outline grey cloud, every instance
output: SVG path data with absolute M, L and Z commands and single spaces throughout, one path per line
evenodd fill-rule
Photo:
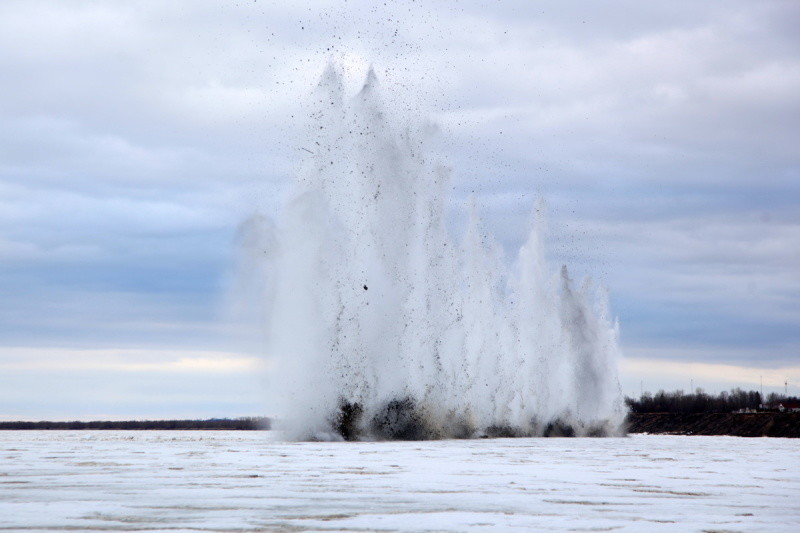
M 442 128 L 435 149 L 453 169 L 452 227 L 457 231 L 467 195 L 476 194 L 487 225 L 511 253 L 524 238 L 535 194 L 542 193 L 550 206 L 552 258 L 608 285 L 625 334 L 638 345 L 703 345 L 721 361 L 740 343 L 762 348 L 776 360 L 789 360 L 800 341 L 791 327 L 799 318 L 800 164 L 797 153 L 800 81 L 800 7 L 788 2 L 713 1 L 700 3 L 471 1 L 436 3 L 390 1 L 384 6 L 363 0 L 348 2 L 163 2 L 111 3 L 7 1 L 0 5 L 0 63 L 4 92 L 0 107 L 0 311 L 7 326 L 0 331 L 0 343 L 149 343 L 180 346 L 182 337 L 221 346 L 228 342 L 215 325 L 221 282 L 233 259 L 230 246 L 237 223 L 254 212 L 275 215 L 297 164 L 309 92 L 329 56 L 341 58 L 349 91 L 355 91 L 371 61 L 397 114 L 434 115 Z

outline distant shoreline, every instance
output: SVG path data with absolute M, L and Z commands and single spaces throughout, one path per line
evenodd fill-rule
M 800 413 L 758 412 L 760 413 L 703 413 L 689 414 L 667 413 L 629 413 L 627 420 L 628 432 L 632 434 L 643 433 L 654 434 L 687 435 L 800 438 Z M 206 430 L 237 431 L 265 431 L 271 429 L 271 420 L 265 416 L 231 419 L 176 420 L 90 421 L 68 421 L 64 422 L 42 421 L 0 421 L 0 430 Z
M 143 420 L 121 421 L 67 421 L 63 422 L 45 421 L 0 421 L 0 430 L 239 430 L 243 431 L 264 430 L 269 430 L 271 426 L 271 420 L 266 417 L 248 417 L 235 419 L 175 420 Z
M 800 438 L 800 413 L 760 412 L 756 413 L 699 413 L 691 414 L 669 413 L 630 413 L 627 420 L 629 433 L 638 433 L 684 435 L 728 436 L 751 437 L 771 437 Z

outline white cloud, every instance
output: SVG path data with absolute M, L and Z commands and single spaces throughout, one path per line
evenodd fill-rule
M 800 366 L 773 367 L 733 365 L 668 360 L 669 354 L 655 350 L 642 350 L 643 354 L 649 352 L 652 358 L 625 358 L 620 365 L 622 383 L 627 395 L 637 397 L 642 390 L 649 391 L 680 389 L 689 392 L 692 385 L 712 393 L 737 387 L 746 390 L 760 390 L 763 384 L 765 394 L 786 391 L 793 395 L 800 389 Z M 690 359 L 701 360 L 708 357 L 709 353 L 695 350 L 693 354 L 684 354 Z M 791 391 L 784 385 L 791 384 Z
M 159 372 L 172 372 L 184 374 L 201 373 L 253 373 L 266 371 L 270 366 L 266 360 L 255 356 L 226 352 L 187 350 L 121 349 L 80 349 L 58 348 L 0 347 L 0 370 L 7 371 L 32 370 L 61 371 Z

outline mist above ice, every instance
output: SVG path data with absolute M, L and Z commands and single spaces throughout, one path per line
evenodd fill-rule
M 252 263 L 245 268 L 256 282 L 246 298 L 266 302 L 264 322 L 268 354 L 276 361 L 269 392 L 272 406 L 294 438 L 399 438 L 414 439 L 488 436 L 573 435 L 618 434 L 625 413 L 617 378 L 618 330 L 609 315 L 605 295 L 587 281 L 576 287 L 565 267 L 552 268 L 545 259 L 542 207 L 535 205 L 529 235 L 513 262 L 505 261 L 499 245 L 483 229 L 474 204 L 462 236 L 455 240 L 444 226 L 451 174 L 425 149 L 431 135 L 429 123 L 410 116 L 395 117 L 383 102 L 378 79 L 371 68 L 360 92 L 348 98 L 339 69 L 330 63 L 314 93 L 309 135 L 299 151 L 305 158 L 292 195 L 276 222 L 260 217 L 248 220 L 241 240 Z

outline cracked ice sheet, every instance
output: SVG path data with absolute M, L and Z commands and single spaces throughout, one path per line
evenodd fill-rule
M 281 442 L 270 432 L 68 431 L 0 431 L 0 529 L 27 530 L 86 529 L 128 531 L 160 529 L 201 531 L 312 530 L 462 531 L 474 529 L 672 531 L 701 530 L 758 531 L 800 531 L 800 458 L 796 441 L 785 439 L 746 439 L 731 437 L 636 436 L 619 439 L 511 439 L 417 442 L 309 443 Z

